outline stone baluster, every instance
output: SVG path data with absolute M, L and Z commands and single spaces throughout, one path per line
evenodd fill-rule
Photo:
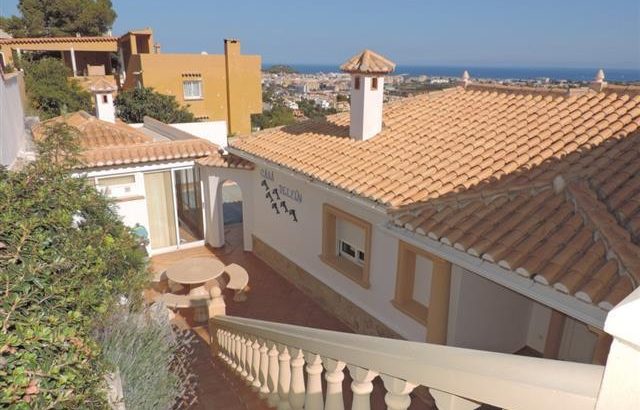
M 224 341 L 225 349 L 224 347 L 225 353 L 225 361 L 229 366 L 231 363 L 231 336 L 229 331 L 225 329 L 224 334 Z
M 289 397 L 291 378 L 291 365 L 290 360 L 291 358 L 287 346 L 282 345 L 278 345 L 280 353 L 278 357 L 279 365 L 278 382 L 277 389 L 279 397 L 279 401 L 277 406 L 278 410 L 288 410 L 292 408 L 289 402 Z
M 269 365 L 268 356 L 268 351 L 267 342 L 263 340 L 261 346 L 259 350 L 260 356 L 259 375 L 260 379 L 260 385 L 259 394 L 260 398 L 265 399 L 269 392 L 269 388 L 267 384 L 268 370 Z
M 323 410 L 324 406 L 322 387 L 321 375 L 323 368 L 320 356 L 314 353 L 305 352 L 307 379 L 305 402 L 304 406 L 305 410 Z
M 278 358 L 278 352 L 277 347 L 275 343 L 271 343 L 271 346 L 267 354 L 268 356 L 268 364 L 267 385 L 269 390 L 268 403 L 269 407 L 276 407 L 279 401 L 279 397 L 277 389 L 278 387 L 279 367 Z
M 385 396 L 385 401 L 388 410 L 405 410 L 411 405 L 411 397 L 409 395 L 416 385 L 401 379 L 400 379 L 383 374 L 381 377 L 387 392 Z
M 240 375 L 244 380 L 247 376 L 248 372 L 247 374 L 246 358 L 247 354 L 246 339 L 244 335 L 241 335 L 240 340 L 240 370 L 241 368 Z
M 217 329 L 216 331 L 217 345 L 218 349 L 216 353 L 216 355 L 222 359 L 224 359 L 224 347 L 223 340 L 224 342 L 223 333 L 224 331 L 221 329 Z
M 435 402 L 438 409 L 441 410 L 470 410 L 477 409 L 480 405 L 480 404 L 452 394 L 434 389 L 428 389 Z
M 253 342 L 251 337 L 247 337 L 245 342 L 246 352 L 245 368 L 247 372 L 246 378 L 247 385 L 251 385 L 253 381 L 252 364 L 253 366 Z
M 229 338 L 229 350 L 230 364 L 229 362 L 230 368 L 235 370 L 237 367 L 235 352 L 236 352 L 236 343 L 235 334 L 230 333 Z
M 373 379 L 378 376 L 377 372 L 355 366 L 349 365 L 348 368 L 352 379 L 351 388 L 353 395 L 352 410 L 370 410 L 371 404 L 370 395 L 373 390 Z
M 233 368 L 239 373 L 243 372 L 242 371 L 242 362 L 241 358 L 242 350 L 242 344 L 241 337 L 238 333 L 235 336 L 235 362 L 236 366 Z
M 251 370 L 253 381 L 251 386 L 254 391 L 259 391 L 261 386 L 259 378 L 260 360 L 260 344 L 258 339 L 256 339 L 252 346 L 253 353 L 252 358 L 252 365 Z
M 293 410 L 301 410 L 304 408 L 305 400 L 305 392 L 304 369 L 303 369 L 305 362 L 303 352 L 301 349 L 291 348 L 291 377 L 289 395 L 289 402 Z
M 346 363 L 328 358 L 324 358 L 323 361 L 324 369 L 326 370 L 325 374 L 326 386 L 326 395 L 325 410 L 344 410 L 344 403 L 342 391 L 342 382 L 344 379 L 344 370 Z

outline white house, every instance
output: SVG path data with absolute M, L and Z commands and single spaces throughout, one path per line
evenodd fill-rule
M 468 77 L 457 87 L 407 98 L 382 107 L 383 76 L 393 71 L 394 63 L 367 49 L 341 67 L 352 76 L 351 112 L 270 130 L 237 139 L 227 148 L 231 155 L 197 160 L 204 187 L 207 231 L 205 240 L 214 247 L 224 245 L 221 188 L 224 181 L 235 181 L 242 190 L 244 245 L 358 332 L 502 352 L 534 354 L 575 361 L 603 363 L 611 340 L 602 330 L 607 312 L 640 283 L 640 132 L 640 98 L 634 88 L 600 87 L 568 91 L 473 84 Z M 227 167 L 222 159 L 234 155 L 254 166 Z
M 48 123 L 63 121 L 79 130 L 83 165 L 75 172 L 85 176 L 107 195 L 114 199 L 119 213 L 125 224 L 132 227 L 138 224 L 146 228 L 150 240 L 149 249 L 152 254 L 203 245 L 207 227 L 199 169 L 194 165 L 197 159 L 206 157 L 209 163 L 217 158 L 224 167 L 242 167 L 251 165 L 237 159 L 228 161 L 222 154 L 224 148 L 211 141 L 226 142 L 226 126 L 220 127 L 207 123 L 169 125 L 147 117 L 144 123 L 134 127 L 116 120 L 112 96 L 115 88 L 107 82 L 98 82 L 92 88 L 95 97 L 96 117 L 83 111 L 45 121 L 34 128 L 35 136 L 42 135 Z

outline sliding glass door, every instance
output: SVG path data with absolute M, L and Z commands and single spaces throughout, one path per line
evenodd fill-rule
M 175 170 L 174 173 L 178 227 L 179 243 L 182 244 L 204 240 L 203 213 L 201 185 L 198 170 L 194 168 L 187 169 Z
M 172 185 L 172 175 L 171 171 L 145 173 L 144 176 L 146 199 L 149 224 L 149 228 L 150 244 L 152 249 L 157 249 L 171 247 L 177 245 L 176 223 L 173 192 Z

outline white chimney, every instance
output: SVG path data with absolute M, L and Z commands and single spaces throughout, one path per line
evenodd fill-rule
M 464 70 L 464 71 L 458 84 L 464 88 L 466 88 L 469 84 L 471 79 L 469 74 L 467 70 Z
M 94 83 L 90 88 L 90 90 L 94 96 L 94 100 L 96 113 L 95 114 L 97 118 L 103 121 L 114 123 L 116 118 L 115 112 L 115 108 L 113 100 L 113 94 L 118 88 L 113 84 L 102 79 Z
M 599 69 L 596 74 L 595 78 L 594 79 L 590 84 L 590 88 L 598 92 L 602 91 L 605 87 L 606 87 L 607 83 L 605 80 L 605 75 L 603 70 Z
M 382 123 L 384 88 L 384 75 L 392 72 L 395 68 L 395 63 L 370 50 L 364 50 L 363 52 L 353 57 L 340 67 L 342 71 L 351 74 L 350 111 L 350 137 L 356 140 L 366 141 L 378 134 L 382 129 Z

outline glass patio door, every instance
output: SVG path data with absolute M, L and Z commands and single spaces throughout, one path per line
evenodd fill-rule
M 144 176 L 146 199 L 149 224 L 150 245 L 152 249 L 157 249 L 171 247 L 177 245 L 177 237 L 172 178 L 171 171 L 145 173 Z
M 177 217 L 178 225 L 179 244 L 184 244 L 204 240 L 203 214 L 202 196 L 200 180 L 197 169 L 194 168 L 174 170 Z

